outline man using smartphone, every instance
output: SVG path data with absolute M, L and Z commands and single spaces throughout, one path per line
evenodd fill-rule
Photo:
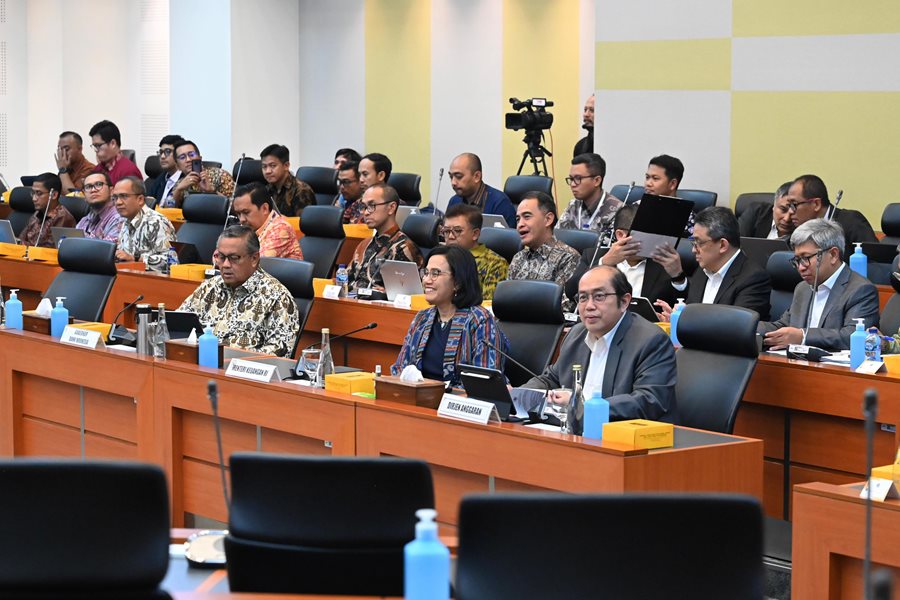
M 173 190 L 172 195 L 177 207 L 181 207 L 185 197 L 189 195 L 198 193 L 215 194 L 230 197 L 234 189 L 234 182 L 230 174 L 223 169 L 215 167 L 203 167 L 201 154 L 196 144 L 189 140 L 181 140 L 175 148 L 175 155 L 176 163 L 183 176 Z

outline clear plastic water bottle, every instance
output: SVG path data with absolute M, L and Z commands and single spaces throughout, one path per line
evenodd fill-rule
M 858 318 L 855 331 L 850 335 L 850 365 L 853 370 L 857 368 L 865 361 L 865 344 L 867 335 L 865 329 L 863 318 Z
M 674 347 L 681 347 L 677 337 L 677 323 L 681 312 L 686 306 L 683 298 L 679 298 L 677 303 L 670 316 L 670 338 Z
M 581 376 L 582 370 L 582 365 L 576 364 L 572 366 L 573 374 L 573 387 L 567 410 L 566 427 L 564 432 L 577 435 L 581 435 L 583 431 L 584 407 L 584 400 Z
M 167 253 L 166 263 L 165 268 L 165 274 L 170 274 L 172 266 L 179 264 L 178 255 L 175 249 L 170 247 Z
M 872 327 L 868 331 L 865 341 L 865 354 L 866 360 L 881 361 L 881 337 L 878 332 L 878 328 Z
M 598 389 L 593 392 L 590 397 L 585 401 L 584 410 L 584 420 L 583 437 L 600 440 L 602 439 L 603 425 L 609 421 L 609 415 L 610 405 L 608 401 L 602 397 L 602 392 Z
M 349 282 L 349 273 L 346 267 L 346 264 L 340 264 L 336 272 L 336 283 L 340 288 L 340 296 L 345 298 L 348 294 Z
M 436 511 L 432 509 L 421 509 L 416 511 L 419 521 L 416 525 L 416 538 L 404 546 L 404 599 L 409 600 L 448 600 L 450 593 L 450 554 L 448 548 L 439 540 L 436 521 Z

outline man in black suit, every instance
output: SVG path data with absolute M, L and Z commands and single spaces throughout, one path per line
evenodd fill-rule
M 622 206 L 616 213 L 613 220 L 615 242 L 608 248 L 590 248 L 584 251 L 574 273 L 565 286 L 566 295 L 574 301 L 578 293 L 578 284 L 583 274 L 591 268 L 600 265 L 615 266 L 624 273 L 632 287 L 634 297 L 646 297 L 652 304 L 661 299 L 669 304 L 674 304 L 676 296 L 669 276 L 661 265 L 652 260 L 643 259 L 637 255 L 641 243 L 632 240 L 629 233 L 637 208 L 636 204 Z
M 749 237 L 771 239 L 788 238 L 795 228 L 791 218 L 789 190 L 793 182 L 789 181 L 780 186 L 774 195 L 774 205 L 766 202 L 756 202 L 749 205 L 740 216 L 739 222 L 741 237 Z
M 750 260 L 740 250 L 740 235 L 738 223 L 732 211 L 728 208 L 713 206 L 698 213 L 695 223 L 692 240 L 693 252 L 700 268 L 688 279 L 683 272 L 678 252 L 669 246 L 658 247 L 653 256 L 665 269 L 672 279 L 671 284 L 676 291 L 676 296 L 685 298 L 687 303 L 711 303 L 738 306 L 754 310 L 759 314 L 761 319 L 768 319 L 770 308 L 771 281 L 766 271 Z M 657 301 L 663 320 L 668 320 L 672 307 L 664 301 Z

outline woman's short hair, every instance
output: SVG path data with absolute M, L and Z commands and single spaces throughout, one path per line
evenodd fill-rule
M 429 255 L 429 259 L 434 256 L 442 255 L 448 262 L 456 289 L 452 301 L 456 308 L 467 308 L 482 304 L 483 298 L 476 262 L 470 251 L 457 246 L 440 246 L 433 249 Z

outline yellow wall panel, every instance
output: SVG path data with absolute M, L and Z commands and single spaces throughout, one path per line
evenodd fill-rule
M 596 42 L 595 85 L 597 89 L 652 90 L 728 90 L 731 84 L 731 39 L 700 39 L 696 40 L 675 40 L 620 42 Z
M 732 0 L 733 32 L 734 37 L 762 36 L 838 35 L 843 34 L 894 33 L 900 31 L 900 2 L 894 0 L 764 0 Z

